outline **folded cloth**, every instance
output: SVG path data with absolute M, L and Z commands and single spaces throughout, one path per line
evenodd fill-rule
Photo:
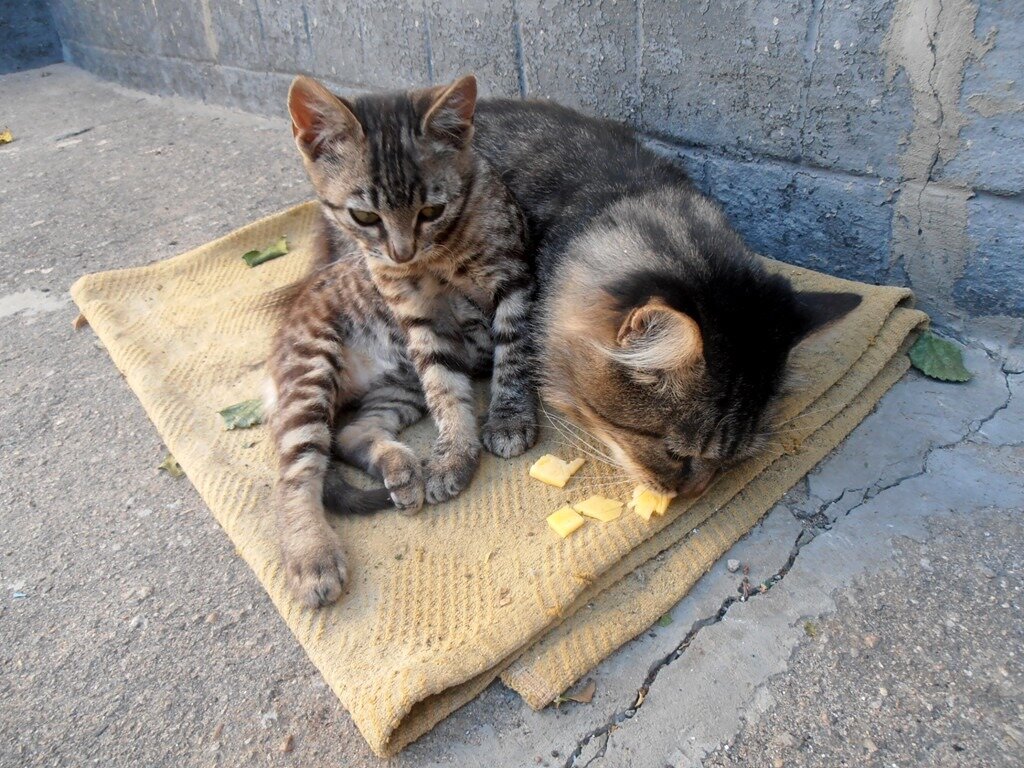
M 589 522 L 566 540 L 554 535 L 544 520 L 549 513 L 594 491 L 628 500 L 632 487 L 611 469 L 592 460 L 561 490 L 528 478 L 528 466 L 545 452 L 572 459 L 578 452 L 554 430 L 543 430 L 540 444 L 520 458 L 505 461 L 486 455 L 472 484 L 458 498 L 409 518 L 394 512 L 333 520 L 349 555 L 352 578 L 340 602 L 323 610 L 309 610 L 290 597 L 277 549 L 271 503 L 275 458 L 266 427 L 227 431 L 217 410 L 259 396 L 271 339 L 281 314 L 278 290 L 303 277 L 311 265 L 317 204 L 308 202 L 259 221 L 186 254 L 148 266 L 84 276 L 72 288 L 73 297 L 184 470 L 376 754 L 392 755 L 476 695 L 499 676 L 533 707 L 541 707 L 629 639 L 641 633 L 687 592 L 691 585 L 793 485 L 848 434 L 906 369 L 905 348 L 928 318 L 909 307 L 913 297 L 907 289 L 859 284 L 767 260 L 767 265 L 806 290 L 858 292 L 863 303 L 839 323 L 801 344 L 791 357 L 793 383 L 782 404 L 779 427 L 766 453 L 723 474 L 700 500 L 674 503 L 665 515 L 646 521 L 631 512 L 610 523 Z M 240 257 L 285 235 L 291 252 L 252 269 Z M 434 431 L 426 419 L 403 437 L 425 455 Z M 624 578 L 638 569 L 645 579 Z

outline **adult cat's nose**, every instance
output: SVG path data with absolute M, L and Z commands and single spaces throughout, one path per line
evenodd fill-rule
M 716 473 L 712 471 L 689 476 L 680 486 L 678 490 L 678 496 L 685 499 L 694 498 L 699 496 L 704 493 L 714 478 Z

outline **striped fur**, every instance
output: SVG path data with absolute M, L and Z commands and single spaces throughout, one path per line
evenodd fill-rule
M 536 397 L 531 375 L 528 321 L 533 293 L 530 265 L 525 257 L 525 221 L 499 176 L 474 151 L 472 141 L 476 88 L 471 76 L 444 88 L 342 100 L 308 78 L 297 78 L 288 97 L 296 141 L 324 211 L 319 263 L 307 281 L 294 292 L 269 362 L 274 406 L 271 421 L 279 462 L 276 504 L 280 543 L 288 577 L 297 597 L 313 607 L 337 600 L 348 574 L 343 548 L 327 519 L 327 506 L 343 511 L 362 511 L 384 495 L 359 493 L 328 472 L 332 453 L 382 480 L 390 503 L 408 513 L 455 496 L 469 482 L 478 464 L 481 445 L 503 458 L 520 454 L 536 441 Z M 438 428 L 438 439 L 424 464 L 398 438 L 401 431 L 429 411 Z M 491 401 L 484 427 L 478 431 L 470 377 L 491 372 Z

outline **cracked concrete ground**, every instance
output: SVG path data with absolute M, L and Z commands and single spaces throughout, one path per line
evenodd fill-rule
M 287 126 L 281 121 L 126 91 L 60 65 L 0 78 L 0 105 L 17 141 L 0 149 L 0 739 L 0 765 L 383 765 L 374 758 L 190 485 L 157 472 L 164 451 L 144 413 L 88 329 L 73 332 L 67 288 L 83 272 L 145 263 L 177 254 L 308 195 Z M 975 338 L 966 355 L 976 379 L 964 386 L 943 385 L 911 373 L 885 397 L 874 414 L 694 587 L 663 622 L 609 658 L 590 675 L 598 687 L 592 703 L 534 712 L 497 684 L 388 764 L 396 766 L 589 766 L 600 768 L 723 765 L 1015 766 L 1024 763 L 1024 625 L 1021 621 L 1024 483 L 1024 358 L 995 339 Z M 743 578 L 756 588 L 744 601 Z M 728 571 L 729 558 L 750 571 Z

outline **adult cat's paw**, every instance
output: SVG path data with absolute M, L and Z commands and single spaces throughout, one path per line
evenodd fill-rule
M 515 414 L 499 417 L 491 415 L 483 426 L 481 437 L 483 444 L 490 453 L 505 459 L 520 455 L 534 445 L 537 439 L 538 433 L 534 415 L 530 414 Z
M 425 496 L 425 488 L 421 462 L 409 448 L 400 444 L 396 444 L 387 450 L 377 464 L 385 486 L 389 492 L 396 509 L 405 514 L 414 514 L 422 508 Z
M 457 449 L 440 446 L 435 447 L 434 453 L 426 463 L 426 478 L 425 483 L 426 499 L 428 503 L 434 504 L 449 500 L 460 493 L 471 479 L 479 463 L 479 445 L 470 445 Z
M 311 608 L 319 608 L 333 603 L 341 596 L 344 585 L 348 578 L 348 572 L 345 554 L 335 534 L 329 529 L 314 535 L 293 536 L 290 540 L 282 542 L 282 552 L 287 579 L 290 587 L 296 598 Z

